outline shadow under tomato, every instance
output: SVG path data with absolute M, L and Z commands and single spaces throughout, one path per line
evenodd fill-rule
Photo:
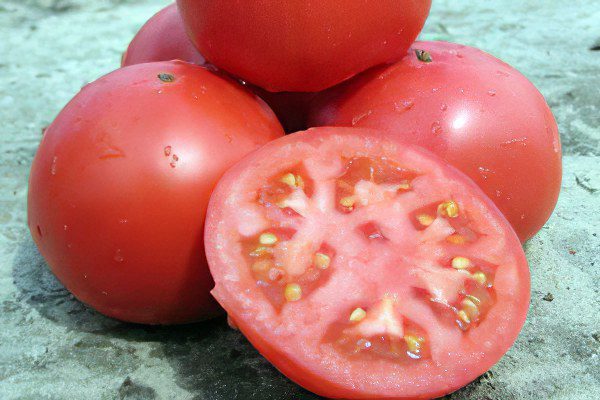
M 228 327 L 224 317 L 201 323 L 177 326 L 148 326 L 122 322 L 103 316 L 80 302 L 63 287 L 50 270 L 31 239 L 27 238 L 20 246 L 14 259 L 12 273 L 14 282 L 18 290 L 16 301 L 24 309 L 15 311 L 25 313 L 29 307 L 35 309 L 40 316 L 72 332 L 81 333 L 80 338 L 74 345 L 77 349 L 69 357 L 85 357 L 85 361 L 95 373 L 118 374 L 107 365 L 105 349 L 119 348 L 119 360 L 110 363 L 131 365 L 131 370 L 153 358 L 168 363 L 175 373 L 177 385 L 189 392 L 196 399 L 224 400 L 237 399 L 277 400 L 290 398 L 311 400 L 321 398 L 306 391 L 286 378 L 258 353 L 240 333 Z M 156 391 L 152 388 L 153 382 L 133 382 L 126 376 L 117 376 L 125 380 L 118 390 L 119 398 L 137 398 L 156 399 Z M 141 345 L 150 349 L 147 356 L 136 350 Z M 124 341 L 119 344 L 114 339 Z

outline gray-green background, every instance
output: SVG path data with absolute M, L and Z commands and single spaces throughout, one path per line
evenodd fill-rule
M 167 2 L 163 0 L 0 0 L 0 399 L 309 399 L 316 398 L 285 379 L 256 353 L 238 333 L 228 329 L 223 320 L 183 327 L 165 328 L 135 326 L 109 320 L 82 306 L 54 280 L 34 246 L 26 229 L 27 174 L 43 129 L 82 85 L 116 68 L 123 50 L 142 23 Z M 525 246 L 532 271 L 532 301 L 527 323 L 515 346 L 489 373 L 449 398 L 477 400 L 506 399 L 600 399 L 600 304 L 599 299 L 600 227 L 600 1 L 514 0 L 466 1 L 434 0 L 433 11 L 421 38 L 449 40 L 477 46 L 507 61 L 528 76 L 543 92 L 556 115 L 562 136 L 565 166 L 562 193 L 555 214 L 541 232 Z

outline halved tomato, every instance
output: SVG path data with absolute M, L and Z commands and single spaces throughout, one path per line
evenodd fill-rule
M 475 184 L 458 171 L 424 151 L 401 144 L 398 140 L 374 131 L 352 128 L 319 128 L 278 139 L 251 154 L 227 172 L 212 195 L 206 223 L 205 240 L 208 260 L 216 285 L 212 293 L 255 347 L 289 378 L 317 394 L 335 398 L 432 398 L 454 391 L 489 369 L 513 344 L 524 322 L 529 302 L 529 270 L 519 240 L 501 213 Z

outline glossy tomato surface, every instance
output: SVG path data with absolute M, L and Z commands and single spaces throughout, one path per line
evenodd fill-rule
M 270 91 L 320 91 L 378 64 L 396 61 L 401 58 L 420 32 L 428 15 L 431 4 L 431 0 L 373 0 L 353 1 L 339 0 L 319 1 L 297 0 L 278 1 L 248 0 L 242 2 L 235 0 L 178 0 L 179 7 L 193 42 L 203 55 L 218 67 Z
M 186 34 L 182 19 L 178 11 L 176 4 L 172 4 L 160 11 L 145 24 L 136 35 L 130 44 L 122 59 L 122 66 L 126 66 L 149 62 L 181 60 L 204 66 L 211 70 L 216 71 L 216 67 L 207 62 L 194 46 Z M 246 87 L 266 102 L 274 111 L 287 132 L 293 132 L 305 129 L 309 103 L 315 95 L 311 93 L 298 93 L 294 92 L 272 93 L 246 82 L 240 82 Z
M 204 57 L 198 52 L 188 37 L 184 28 L 182 19 L 178 11 L 176 4 L 171 4 L 160 11 L 150 19 L 147 22 L 136 35 L 128 47 L 127 51 L 123 55 L 122 62 L 122 66 L 126 66 L 143 63 L 163 61 L 180 60 L 200 65 L 206 65 Z
M 29 228 L 37 246 L 56 276 L 77 298 L 104 314 L 125 321 L 154 324 L 185 323 L 213 316 L 220 311 L 208 291 L 214 286 L 207 267 L 203 246 L 204 218 L 211 190 L 223 172 L 243 156 L 269 141 L 284 135 L 282 129 L 269 109 L 242 88 L 199 67 L 182 62 L 145 63 L 118 70 L 85 87 L 62 111 L 46 131 L 34 160 L 29 183 L 28 210 Z
M 560 188 L 562 173 L 561 146 L 557 125 L 550 109 L 539 91 L 519 72 L 505 63 L 475 48 L 441 42 L 417 42 L 407 58 L 392 66 L 371 70 L 349 83 L 331 90 L 316 104 L 308 125 L 336 125 L 375 128 L 397 135 L 407 142 L 427 148 L 473 179 L 495 203 L 513 226 L 523 242 L 538 232 L 550 216 L 556 204 Z M 418 58 L 416 50 L 427 51 Z
M 213 193 L 207 216 L 205 239 L 207 255 L 216 286 L 212 293 L 255 347 L 282 372 L 296 382 L 321 396 L 350 399 L 392 398 L 401 399 L 438 397 L 462 387 L 493 366 L 514 342 L 524 322 L 529 303 L 529 270 L 520 242 L 503 215 L 469 178 L 421 149 L 405 146 L 395 136 L 358 128 L 318 128 L 273 141 L 242 160 L 226 173 Z

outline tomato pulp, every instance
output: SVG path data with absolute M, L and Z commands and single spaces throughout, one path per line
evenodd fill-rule
M 269 141 L 282 136 L 283 132 L 271 110 L 241 87 L 202 68 L 182 62 L 162 62 L 136 65 L 118 70 L 85 87 L 62 111 L 46 131 L 32 165 L 28 198 L 28 217 L 31 234 L 40 251 L 59 280 L 80 300 L 106 315 L 126 321 L 155 324 L 185 323 L 213 316 L 221 311 L 209 293 L 213 283 L 206 262 L 203 246 L 204 217 L 212 188 L 225 170 L 243 156 Z
M 353 126 L 377 129 L 396 134 L 408 143 L 419 145 L 433 152 L 474 180 L 495 203 L 513 226 L 521 240 L 525 241 L 538 232 L 550 216 L 557 202 L 562 176 L 561 146 L 556 122 L 542 95 L 523 75 L 505 63 L 477 49 L 450 43 L 438 42 L 417 42 L 407 57 L 395 65 L 371 70 L 348 83 L 332 89 L 315 102 L 309 121 L 309 126 Z
M 419 149 L 401 143 L 395 136 L 359 128 L 318 128 L 273 141 L 242 160 L 226 173 L 213 193 L 207 216 L 205 239 L 207 255 L 216 286 L 212 293 L 252 344 L 286 376 L 315 393 L 331 398 L 429 398 L 444 395 L 465 385 L 493 366 L 514 342 L 524 322 L 529 303 L 529 270 L 520 242 L 503 215 L 472 181 L 439 159 Z
M 198 49 L 211 63 L 247 81 L 273 92 L 287 91 L 316 92 L 332 86 L 375 65 L 399 60 L 413 42 L 422 28 L 430 10 L 432 0 L 378 0 L 356 1 L 338 0 L 318 1 L 292 0 L 268 2 L 268 7 L 263 0 L 202 0 L 178 0 L 178 5 L 190 36 Z

